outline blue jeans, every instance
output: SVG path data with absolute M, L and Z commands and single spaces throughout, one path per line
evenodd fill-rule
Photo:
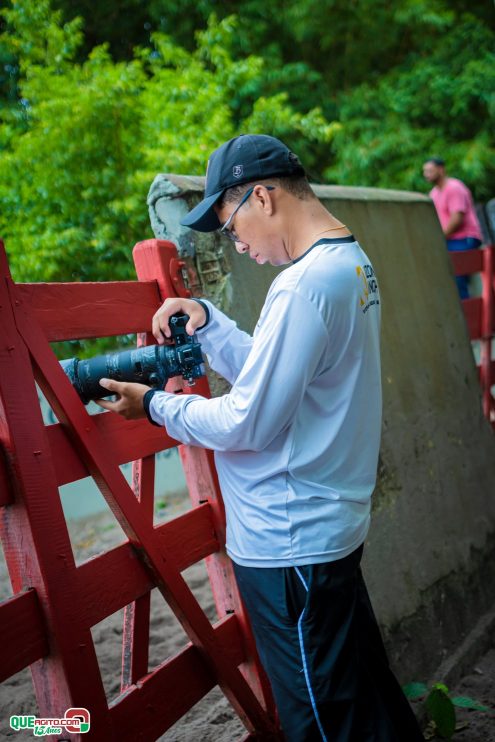
M 453 252 L 469 250 L 478 248 L 482 243 L 479 239 L 472 237 L 466 237 L 459 239 L 447 239 L 447 250 Z M 468 289 L 469 275 L 463 275 L 461 276 L 456 276 L 456 281 L 459 293 L 461 299 L 465 299 L 469 298 L 469 291 Z

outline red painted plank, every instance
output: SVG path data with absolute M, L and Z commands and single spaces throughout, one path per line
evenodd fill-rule
M 141 457 L 147 456 L 176 446 L 177 442 L 169 437 L 164 429 L 150 424 L 146 419 L 128 421 L 115 414 L 104 413 L 91 416 L 92 422 L 100 433 L 106 450 L 111 459 L 120 465 Z M 71 441 L 69 430 L 58 423 L 47 426 L 46 431 L 52 453 L 57 478 L 57 482 L 59 486 L 88 476 L 89 472 L 83 461 L 77 453 Z
M 148 673 L 149 641 L 151 594 L 147 593 L 125 607 L 123 622 L 121 673 L 121 692 L 124 692 L 135 682 Z
M 490 388 L 495 385 L 495 360 L 491 360 L 489 368 L 489 375 L 490 373 L 489 382 Z M 482 369 L 481 365 L 477 364 L 478 375 L 481 382 L 482 374 Z
M 146 742 L 157 737 L 169 728 L 207 693 L 216 685 L 216 678 L 200 653 L 194 646 L 190 645 L 176 656 L 166 661 L 131 689 L 129 693 L 118 699 L 111 705 L 110 710 L 114 729 L 119 730 L 118 736 L 119 742 Z M 224 648 L 230 662 L 237 667 L 244 659 L 241 638 L 236 617 L 232 615 L 217 624 L 213 630 L 216 640 Z
M 40 659 L 48 654 L 49 649 L 43 617 L 37 596 L 36 591 L 32 590 L 16 595 L 0 604 L 0 635 L 2 639 L 2 651 L 0 655 L 0 683 L 4 680 Z
M 231 562 L 226 556 L 224 547 L 225 541 L 225 515 L 224 508 L 213 463 L 212 454 L 200 448 L 191 446 L 180 446 L 179 450 L 191 499 L 194 505 L 207 501 L 212 508 L 216 526 L 216 530 L 222 549 L 207 560 L 208 573 L 219 617 L 223 617 L 226 613 L 236 610 L 240 610 L 241 606 Z
M 494 335 L 495 313 L 494 280 L 495 276 L 495 254 L 493 246 L 488 246 L 482 251 L 484 260 L 483 260 L 482 287 L 482 298 L 483 302 L 482 315 L 482 333 L 486 340 L 490 339 Z
M 13 495 L 11 483 L 11 476 L 9 473 L 4 451 L 0 441 L 0 507 L 7 505 L 13 501 Z
M 127 282 L 83 283 L 16 284 L 17 299 L 31 307 L 48 340 L 52 342 L 66 340 L 109 336 L 132 333 L 148 330 L 151 326 L 151 319 L 159 304 L 159 296 L 156 283 L 131 281 Z
M 470 337 L 473 340 L 481 338 L 481 322 L 482 302 L 482 298 L 471 298 L 462 300 L 462 305 Z
M 82 620 L 85 626 L 92 626 L 146 593 L 156 586 L 156 582 L 138 557 L 129 543 L 125 543 L 80 565 L 76 572 L 77 593 L 80 597 Z M 164 542 L 173 555 L 178 569 L 183 570 L 217 550 L 220 546 L 214 535 L 211 506 L 204 505 L 154 529 L 157 539 Z
M 133 258 L 139 280 L 143 282 L 157 282 L 160 299 L 160 305 L 166 298 L 179 296 L 186 297 L 191 295 L 190 291 L 185 288 L 180 271 L 185 267 L 185 262 L 178 259 L 176 248 L 172 242 L 163 240 L 150 239 L 137 243 L 133 249 Z M 157 255 L 160 261 L 157 262 Z
M 469 250 L 467 251 L 451 252 L 449 253 L 454 269 L 455 275 L 468 275 L 483 271 L 483 250 Z
M 121 693 L 148 672 L 150 613 L 150 593 L 147 593 L 126 606 L 124 613 L 122 647 Z M 133 462 L 132 481 L 133 491 L 149 521 L 153 525 L 154 485 L 155 467 L 154 457 L 152 456 Z M 138 341 L 141 346 L 144 342 L 142 335 Z

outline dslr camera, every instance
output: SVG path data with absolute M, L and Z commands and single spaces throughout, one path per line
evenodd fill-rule
M 181 375 L 189 385 L 193 385 L 195 379 L 205 375 L 201 346 L 195 335 L 189 336 L 185 329 L 189 316 L 184 314 L 175 314 L 169 320 L 172 344 L 146 346 L 131 350 L 97 356 L 86 360 L 73 358 L 61 361 L 61 366 L 84 404 L 88 404 L 91 400 L 112 396 L 111 392 L 99 385 L 100 378 L 110 378 L 118 381 L 142 383 L 158 389 L 163 389 L 169 378 Z

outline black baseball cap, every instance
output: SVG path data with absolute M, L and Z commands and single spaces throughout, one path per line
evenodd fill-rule
M 220 228 L 221 224 L 213 208 L 226 189 L 245 183 L 277 176 L 304 176 L 305 172 L 297 156 L 292 152 L 279 139 L 266 135 L 241 135 L 226 142 L 213 152 L 209 159 L 207 168 L 204 199 L 181 220 L 181 224 L 201 232 L 209 232 Z

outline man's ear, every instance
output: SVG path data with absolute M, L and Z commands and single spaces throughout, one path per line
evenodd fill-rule
M 253 194 L 255 201 L 262 207 L 264 212 L 268 215 L 272 215 L 274 211 L 274 203 L 270 191 L 268 191 L 266 187 L 260 184 L 254 188 Z

